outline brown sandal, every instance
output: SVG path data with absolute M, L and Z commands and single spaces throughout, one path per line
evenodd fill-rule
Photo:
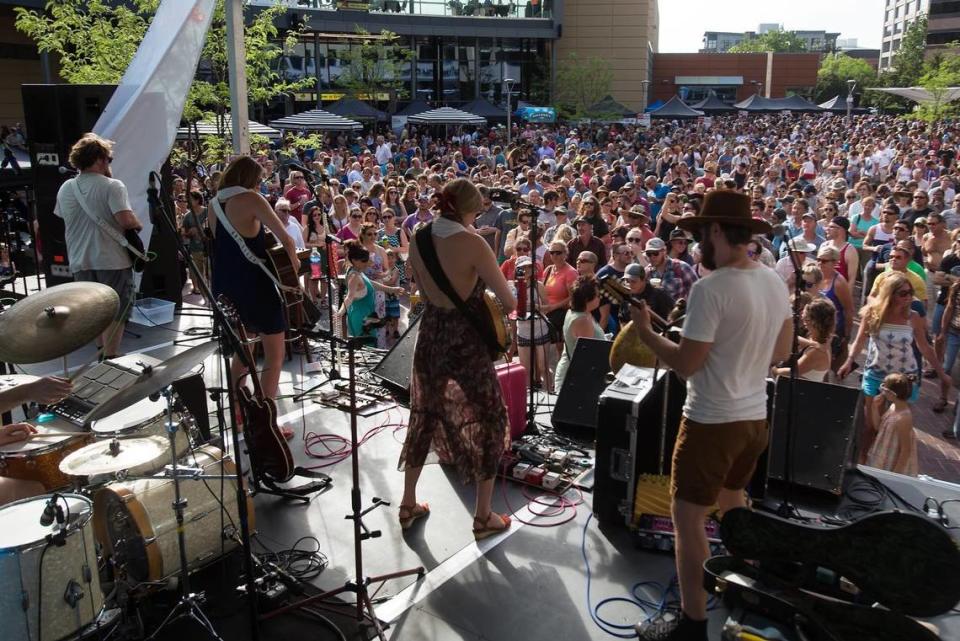
M 405 530 L 410 528 L 418 518 L 428 515 L 430 511 L 428 503 L 421 503 L 412 505 L 399 505 L 399 521 L 401 529 Z
M 477 517 L 474 518 L 474 522 L 473 533 L 476 541 L 478 541 L 509 529 L 511 525 L 511 520 L 509 516 L 499 514 L 491 511 L 484 519 Z M 490 516 L 496 516 L 500 523 L 498 527 L 489 527 Z M 481 527 L 477 527 L 478 523 Z
M 932 406 L 931 410 L 935 413 L 941 413 L 945 411 L 949 404 L 947 398 L 941 398 Z

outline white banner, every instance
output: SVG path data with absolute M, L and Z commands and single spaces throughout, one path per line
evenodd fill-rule
M 147 199 L 148 173 L 158 170 L 171 151 L 179 127 L 187 93 L 192 83 L 215 5 L 215 0 L 163 0 L 134 58 L 127 69 L 116 91 L 94 127 L 94 133 L 115 142 L 112 175 L 126 185 L 133 210 L 145 227 L 140 234 L 144 244 L 148 245 L 152 230 Z

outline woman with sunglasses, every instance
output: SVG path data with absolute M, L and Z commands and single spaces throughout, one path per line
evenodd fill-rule
M 400 191 L 398 187 L 389 184 L 386 191 L 386 196 L 381 210 L 383 213 L 387 209 L 391 209 L 395 216 L 399 216 L 404 219 L 407 215 L 405 207 L 400 197 Z
M 943 386 L 949 389 L 950 381 L 927 339 L 925 321 L 910 307 L 914 297 L 914 287 L 906 276 L 899 272 L 891 272 L 880 286 L 878 295 L 870 298 L 861 311 L 861 325 L 846 362 L 838 369 L 838 377 L 845 378 L 854 368 L 854 359 L 866 345 L 867 352 L 861 386 L 864 395 L 871 399 L 879 394 L 879 389 L 885 377 L 893 372 L 907 375 L 913 384 L 910 402 L 915 402 L 919 396 L 920 384 L 920 360 L 914 352 L 914 345 L 928 362 L 933 364 Z M 876 434 L 869 432 L 861 442 L 860 459 L 862 463 Z
M 307 225 L 304 231 L 306 249 L 317 249 L 321 259 L 321 275 L 325 274 L 328 267 L 328 258 L 326 252 L 326 235 L 328 231 L 324 224 L 322 208 L 315 204 L 308 204 L 305 208 L 305 214 L 307 221 Z M 321 305 L 325 305 L 326 290 L 324 277 L 316 280 L 307 273 L 305 280 L 307 293 L 310 298 Z
M 397 212 L 391 207 L 386 207 L 383 211 L 380 218 L 382 225 L 378 232 L 377 242 L 382 246 L 392 248 L 397 251 L 397 261 L 396 265 L 400 276 L 399 284 L 405 287 L 407 283 L 406 268 L 406 259 L 408 252 L 408 238 L 405 230 L 397 224 Z
M 579 276 L 578 271 L 567 262 L 568 249 L 566 244 L 555 239 L 549 246 L 549 263 L 544 270 L 544 283 L 546 291 L 546 304 L 541 307 L 541 311 L 546 314 L 553 333 L 553 341 L 556 347 L 558 356 L 562 351 L 563 347 L 561 331 L 570 300 L 570 289 Z
M 828 299 L 833 303 L 836 310 L 836 325 L 834 329 L 834 337 L 832 345 L 832 362 L 831 369 L 835 371 L 846 359 L 847 340 L 852 333 L 855 312 L 851 285 L 837 268 L 840 258 L 840 253 L 832 246 L 822 245 L 817 253 L 817 263 L 822 275 L 822 279 L 817 285 L 820 295 Z
M 378 283 L 382 282 L 386 274 L 386 268 L 388 261 L 385 249 L 377 242 L 378 232 L 376 223 L 364 222 L 361 228 L 359 239 L 362 247 L 370 253 L 370 260 L 363 273 L 371 280 Z M 386 301 L 384 292 L 379 290 L 375 293 L 374 310 L 379 318 L 386 318 Z M 376 346 L 380 348 L 387 348 L 387 334 L 385 328 L 380 327 L 376 335 Z
M 349 220 L 348 224 L 339 230 L 336 235 L 341 241 L 354 240 L 359 240 L 362 226 L 364 222 L 364 215 L 358 205 L 349 210 Z
M 331 233 L 336 233 L 348 225 L 350 221 L 349 214 L 350 212 L 347 197 L 341 194 L 337 194 L 333 198 L 327 221 L 330 228 Z

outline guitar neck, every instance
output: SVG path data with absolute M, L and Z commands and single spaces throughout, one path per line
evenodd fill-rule
M 669 323 L 652 310 L 649 305 L 646 305 L 645 301 L 639 300 L 634 295 L 629 295 L 629 296 L 617 293 L 621 305 L 625 304 L 638 309 L 645 306 L 650 317 L 653 325 L 658 327 L 661 330 L 668 327 Z

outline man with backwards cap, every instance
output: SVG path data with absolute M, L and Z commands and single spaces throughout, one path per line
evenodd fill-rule
M 678 345 L 653 331 L 647 307 L 631 308 L 634 331 L 659 359 L 687 381 L 687 395 L 673 457 L 671 482 L 672 514 L 676 537 L 676 558 L 681 600 L 681 613 L 664 612 L 636 626 L 640 640 L 679 641 L 707 641 L 707 595 L 703 588 L 702 567 L 710 552 L 703 524 L 706 516 L 716 503 L 723 512 L 746 505 L 744 491 L 767 444 L 766 377 L 771 364 L 788 358 L 792 334 L 792 317 L 786 290 L 776 273 L 748 258 L 747 248 L 753 234 L 771 232 L 768 222 L 751 218 L 749 197 L 727 190 L 707 193 L 700 215 L 682 218 L 677 225 L 686 230 L 699 229 L 703 264 L 714 272 L 691 286 L 682 338 Z

